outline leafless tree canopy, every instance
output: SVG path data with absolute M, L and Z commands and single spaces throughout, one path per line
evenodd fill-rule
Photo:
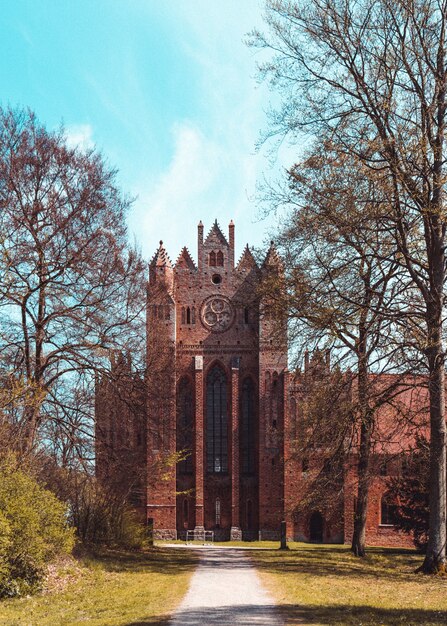
M 96 151 L 67 147 L 63 131 L 48 132 L 28 110 L 0 110 L 0 316 L 0 371 L 3 387 L 21 389 L 21 397 L 3 404 L 2 408 L 21 443 L 22 452 L 32 450 L 37 442 L 37 432 L 46 420 L 55 419 L 52 428 L 68 428 L 69 413 L 76 422 L 86 410 L 85 384 L 69 395 L 67 388 L 79 386 L 80 377 L 92 377 L 95 370 L 107 370 L 107 356 L 112 349 L 133 349 L 141 336 L 141 313 L 145 307 L 144 268 L 140 255 L 128 245 L 125 218 L 130 202 L 116 186 L 116 173 Z
M 269 59 L 261 68 L 261 73 L 280 94 L 282 105 L 271 113 L 270 136 L 287 134 L 296 140 L 303 133 L 314 140 L 323 137 L 337 147 L 339 153 L 348 155 L 379 178 L 388 198 L 388 209 L 379 223 L 394 240 L 393 260 L 404 270 L 411 284 L 408 288 L 417 294 L 418 306 L 414 319 L 421 351 L 429 372 L 431 445 L 430 462 L 430 525 L 428 549 L 423 568 L 426 573 L 445 568 L 446 528 L 445 392 L 443 318 L 445 275 L 445 237 L 446 223 L 444 206 L 446 93 L 445 31 L 447 7 L 445 2 L 434 0 L 398 1 L 383 0 L 267 0 L 266 7 L 267 34 L 256 32 L 252 34 L 252 44 L 270 51 Z

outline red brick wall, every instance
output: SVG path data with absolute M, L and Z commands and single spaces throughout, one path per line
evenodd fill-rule
M 281 519 L 286 519 L 288 538 L 308 540 L 311 510 L 297 512 L 308 487 L 310 475 L 304 475 L 296 444 L 305 390 L 303 382 L 311 367 L 307 358 L 307 373 L 293 377 L 287 371 L 287 350 L 285 330 L 278 334 L 278 322 L 268 309 L 268 302 L 258 302 L 258 286 L 264 272 L 276 272 L 280 278 L 281 267 L 273 248 L 269 252 L 266 266 L 258 268 L 247 249 L 236 266 L 234 256 L 235 237 L 234 225 L 230 224 L 227 240 L 215 224 L 204 240 L 203 226 L 199 223 L 197 267 L 185 249 L 173 265 L 161 244 L 151 263 L 148 291 L 146 400 L 141 412 L 146 416 L 145 428 L 141 429 L 141 415 L 130 428 L 133 443 L 138 430 L 142 431 L 132 456 L 127 455 L 129 433 L 119 431 L 126 408 L 117 401 L 117 391 L 105 381 L 98 381 L 96 404 L 97 454 L 97 474 L 106 477 L 111 458 L 134 458 L 135 472 L 144 470 L 140 510 L 146 506 L 146 517 L 153 518 L 156 533 L 171 537 L 198 526 L 213 529 L 228 539 L 231 528 L 242 529 L 246 537 L 278 538 Z M 229 465 L 227 474 L 208 474 L 206 466 L 206 381 L 209 370 L 218 362 L 227 375 Z M 194 427 L 193 470 L 189 475 L 179 474 L 173 461 L 178 447 L 176 431 L 176 397 L 178 380 L 187 375 L 192 382 L 194 397 Z M 350 541 L 352 534 L 354 498 L 356 487 L 355 469 L 351 459 L 346 462 L 344 484 L 339 485 L 340 500 L 329 509 L 320 511 L 324 518 L 324 541 Z M 255 410 L 255 446 L 256 472 L 249 476 L 243 475 L 240 466 L 240 401 L 242 385 L 247 376 L 255 382 L 257 400 Z M 411 545 L 411 539 L 380 523 L 380 498 L 385 488 L 383 480 L 378 478 L 372 482 L 367 527 L 367 540 L 370 545 Z M 213 295 L 226 299 L 231 320 L 228 326 L 216 330 L 200 317 Z M 394 441 L 394 412 L 384 410 L 380 415 L 380 435 Z M 425 395 L 410 390 L 403 395 L 403 404 L 421 407 L 420 430 L 423 426 Z M 211 253 L 222 253 L 222 265 L 209 266 Z M 317 454 L 310 460 L 310 471 L 317 472 L 322 461 Z M 216 498 L 220 500 L 220 528 L 216 528 Z M 396 444 L 391 444 L 377 453 L 396 452 Z M 415 434 L 408 432 L 402 440 L 409 446 Z M 330 367 L 327 357 L 320 365 Z M 109 443 L 112 430 L 115 444 Z

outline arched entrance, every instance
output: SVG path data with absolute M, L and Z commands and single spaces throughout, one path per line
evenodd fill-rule
M 311 516 L 309 523 L 309 531 L 310 541 L 321 543 L 323 542 L 323 531 L 324 521 L 323 517 L 319 511 L 314 511 Z

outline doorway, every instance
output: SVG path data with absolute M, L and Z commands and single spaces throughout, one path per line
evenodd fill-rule
M 323 517 L 320 512 L 316 511 L 311 514 L 309 525 L 309 529 L 310 541 L 318 543 L 323 543 L 323 530 L 324 522 Z

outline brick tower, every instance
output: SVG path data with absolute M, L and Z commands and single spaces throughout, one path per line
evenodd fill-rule
M 133 370 L 130 355 L 112 354 L 109 375 L 97 378 L 95 406 L 96 476 L 121 502 L 125 498 L 144 520 L 152 519 L 156 538 L 184 537 L 186 530 L 202 529 L 214 531 L 214 539 L 279 539 L 280 522 L 285 519 L 288 539 L 333 542 L 349 541 L 352 533 L 353 505 L 356 492 L 356 443 L 342 459 L 342 470 L 328 480 L 333 464 L 324 445 L 317 441 L 302 450 L 298 444 L 305 439 L 306 404 L 314 385 L 325 385 L 332 373 L 329 354 L 317 351 L 310 357 L 306 351 L 303 371 L 287 372 L 287 332 L 281 309 L 276 309 L 275 289 L 283 289 L 283 265 L 272 243 L 262 264 L 258 265 L 247 245 L 236 265 L 235 260 L 235 227 L 230 221 L 227 240 L 216 221 L 205 239 L 203 223 L 198 224 L 197 265 L 185 247 L 173 264 L 161 242 L 150 263 L 147 293 L 147 342 L 145 376 Z M 412 540 L 394 528 L 386 476 L 398 475 L 415 443 L 415 432 L 426 432 L 427 416 L 426 386 L 409 374 L 402 383 L 400 403 L 418 417 L 408 421 L 408 429 L 395 436 L 397 408 L 385 404 L 379 408 L 367 522 L 368 540 L 373 545 L 410 545 Z M 313 484 L 319 485 L 318 493 L 325 496 L 314 504 L 306 497 Z M 345 403 L 355 399 L 355 385 L 347 387 Z M 323 492 L 326 484 L 331 485 L 327 498 Z
M 187 249 L 183 248 L 175 264 L 171 263 L 162 243 L 151 261 L 148 291 L 147 363 L 148 415 L 147 460 L 147 517 L 153 519 L 156 536 L 177 536 L 189 529 L 212 529 L 217 539 L 277 536 L 283 512 L 283 483 L 284 373 L 286 366 L 286 333 L 274 336 L 273 323 L 259 297 L 259 283 L 264 273 L 281 272 L 280 262 L 272 245 L 263 264 L 259 269 L 247 245 L 239 261 L 235 265 L 235 228 L 231 221 L 227 240 L 216 221 L 205 239 L 203 223 L 198 224 L 197 266 Z M 164 464 L 163 479 L 153 483 L 154 469 Z M 177 463 L 170 462 L 176 455 Z

